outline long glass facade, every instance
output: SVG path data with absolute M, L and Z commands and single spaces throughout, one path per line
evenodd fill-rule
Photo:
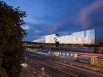
M 57 36 L 54 34 L 45 36 L 45 43 L 55 43 L 55 39 L 57 41 L 59 41 L 59 43 L 70 44 L 95 44 L 95 29 L 91 29 L 93 30 L 88 30 L 77 32 L 72 33 L 71 35 Z

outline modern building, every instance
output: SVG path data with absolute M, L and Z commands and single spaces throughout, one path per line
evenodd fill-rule
M 46 35 L 45 38 L 45 43 L 55 43 L 57 36 L 56 34 L 52 34 L 50 35 Z
M 93 30 L 87 30 L 78 32 L 74 32 L 74 33 L 68 35 L 64 35 L 60 36 L 61 35 L 57 36 L 56 34 L 53 34 L 45 36 L 45 43 L 55 43 L 57 41 L 62 44 L 95 44 L 95 29 L 91 29 Z
M 45 40 L 41 38 L 42 39 L 33 40 L 32 42 L 44 43 L 45 43 Z

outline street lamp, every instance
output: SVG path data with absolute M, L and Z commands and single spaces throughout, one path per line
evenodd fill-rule
M 44 75 L 44 67 L 41 68 L 42 72 L 41 73 L 43 77 Z

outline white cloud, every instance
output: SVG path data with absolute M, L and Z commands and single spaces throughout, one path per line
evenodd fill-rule
M 41 18 L 43 17 L 39 17 L 31 16 L 30 15 L 26 18 L 25 19 L 26 22 L 30 22 L 36 24 L 44 24 L 48 22 L 43 19 Z
M 97 23 L 94 21 L 93 23 L 93 19 L 97 19 L 98 18 L 93 18 L 92 15 L 98 13 L 96 14 L 100 14 L 102 17 L 103 13 L 103 1 L 101 0 L 102 1 L 97 0 L 97 1 L 93 3 L 88 6 L 83 8 L 84 9 L 81 9 L 77 18 L 77 20 L 84 28 L 88 28 L 89 27 L 94 23 Z M 101 21 L 100 20 L 101 24 L 103 21 L 103 20 L 102 20 L 99 18 Z M 98 19 L 98 21 L 99 21 L 99 20 Z M 98 22 L 98 24 L 99 24 L 99 23 Z
M 24 26 L 22 26 L 23 29 L 28 30 L 31 28 L 27 25 Z

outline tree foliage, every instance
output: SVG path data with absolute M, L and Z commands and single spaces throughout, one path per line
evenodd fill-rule
M 21 65 L 20 64 L 22 63 L 23 60 L 23 52 L 24 52 L 24 49 L 22 44 L 22 42 L 21 42 L 24 36 L 26 35 L 26 33 L 25 30 L 22 29 L 22 26 L 26 24 L 24 23 L 23 17 L 26 17 L 26 13 L 24 11 L 21 11 L 18 6 L 18 8 L 13 8 L 12 6 L 10 6 L 4 2 L 0 0 L 0 67 L 1 69 L 0 69 L 0 77 L 6 77 L 6 72 L 7 72 L 7 74 L 9 77 L 20 77 L 20 73 L 22 69 Z M 3 74 L 4 72 L 5 71 L 5 74 Z M 1 76 L 2 73 L 3 75 Z M 5 76 L 2 76 L 5 75 Z M 6 70 L 6 71 L 5 70 Z
M 0 77 L 8 77 L 8 76 L 6 72 L 3 68 L 0 68 Z

